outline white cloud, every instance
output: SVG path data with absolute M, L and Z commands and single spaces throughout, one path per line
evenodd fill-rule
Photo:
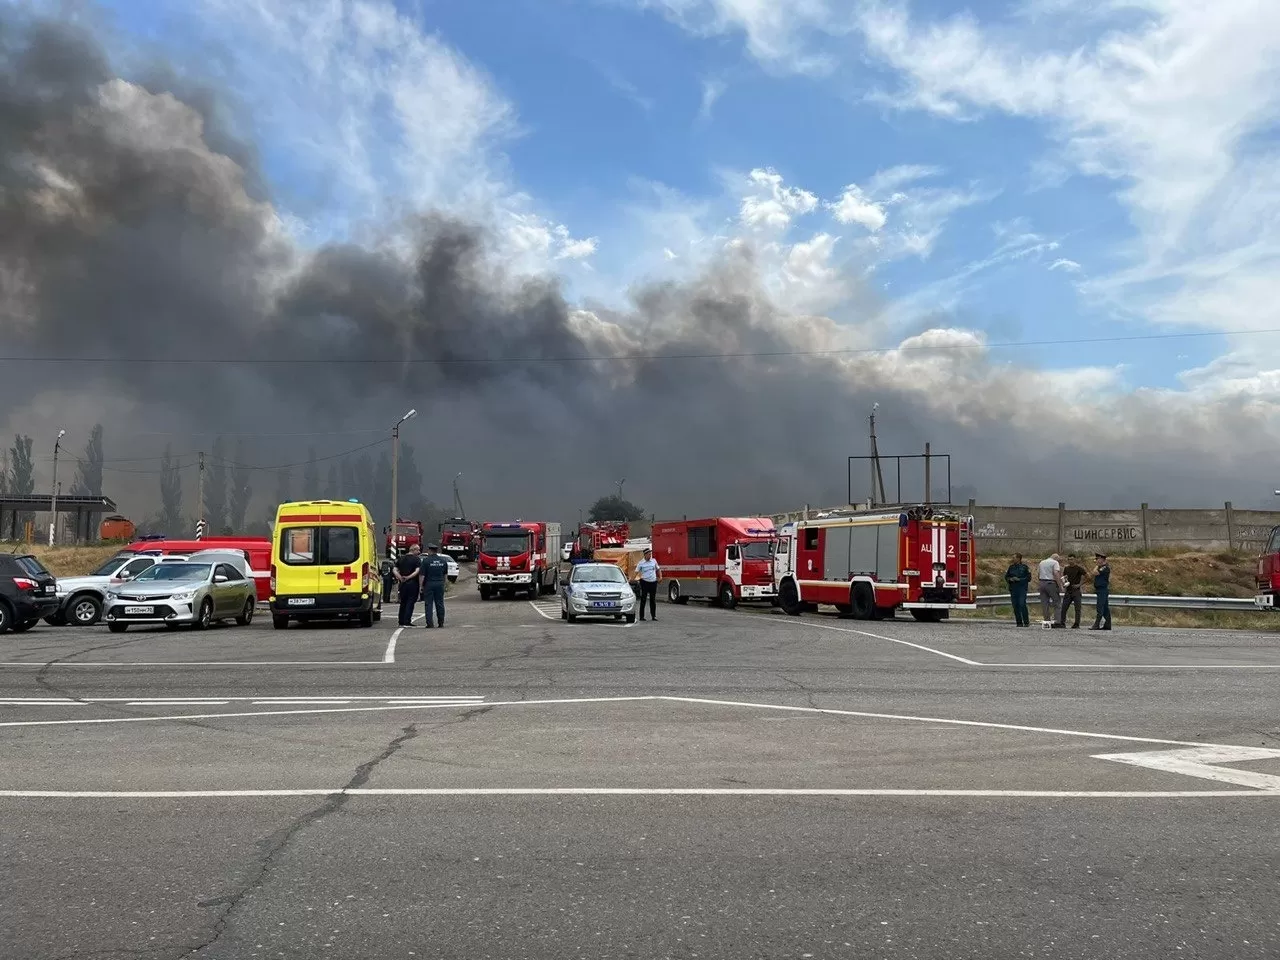
M 764 65 L 795 72 L 820 74 L 830 69 L 834 63 L 831 58 L 810 49 L 804 38 L 816 31 L 832 31 L 837 29 L 837 20 L 832 4 L 826 0 L 631 0 L 639 8 L 659 12 L 691 33 L 704 36 L 732 33 L 742 33 L 749 53 Z
M 698 118 L 703 121 L 709 120 L 714 106 L 727 89 L 727 83 L 720 79 L 710 78 L 702 80 L 702 93 Z
M 1074 260 L 1063 258 L 1059 258 L 1052 263 L 1049 268 L 1052 271 L 1062 271 L 1072 273 L 1076 273 L 1080 272 L 1082 268 L 1080 264 Z
M 864 7 L 861 25 L 870 52 L 898 72 L 904 84 L 887 98 L 897 105 L 967 119 L 991 111 L 1042 120 L 1058 143 L 1057 156 L 1041 163 L 1041 172 L 1056 168 L 1114 180 L 1117 198 L 1128 208 L 1137 236 L 1124 254 L 1132 267 L 1095 281 L 1086 288 L 1148 319 L 1232 328 L 1259 324 L 1280 293 L 1280 150 L 1269 135 L 1280 112 L 1280 5 L 1249 0 L 1134 0 L 1100 9 L 1051 5 L 1057 36 L 1088 30 L 1089 41 L 1055 49 L 1029 39 L 1029 30 L 983 25 L 969 16 L 916 24 L 897 2 Z
M 844 224 L 859 224 L 872 233 L 879 231 L 885 224 L 887 219 L 883 206 L 869 199 L 855 183 L 845 188 L 839 199 L 829 205 L 836 220 Z
M 810 213 L 818 206 L 818 198 L 811 192 L 798 188 L 785 186 L 781 175 L 771 168 L 755 168 L 748 175 L 748 194 L 741 199 L 739 215 L 741 222 L 748 227 L 782 231 L 791 225 L 793 218 Z

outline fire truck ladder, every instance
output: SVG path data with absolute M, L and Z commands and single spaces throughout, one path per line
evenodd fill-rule
M 971 581 L 972 562 L 971 549 L 971 522 L 969 518 L 961 518 L 959 525 L 959 543 L 958 547 L 959 573 L 959 593 L 963 596 L 969 589 Z

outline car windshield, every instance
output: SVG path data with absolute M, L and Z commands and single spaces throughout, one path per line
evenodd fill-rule
M 620 568 L 606 564 L 593 564 L 589 565 L 579 565 L 573 569 L 571 576 L 571 582 L 579 583 L 586 582 L 598 582 L 625 583 L 626 579 Z
M 197 581 L 207 579 L 211 569 L 211 564 L 181 562 L 157 564 L 142 572 L 134 579 L 133 583 L 163 581 Z
M 127 552 L 115 555 L 90 574 L 90 576 L 102 577 L 111 575 L 119 566 L 124 561 L 139 556 L 139 554 Z
M 468 532 L 471 528 L 469 524 L 465 523 L 444 523 L 440 525 L 442 531 L 451 533 L 458 532 Z
M 492 556 L 515 556 L 529 551 L 530 533 L 504 533 L 502 534 L 485 534 L 482 550 L 485 554 Z
M 396 531 L 398 535 L 417 535 L 419 532 L 418 526 L 414 524 L 399 523 L 396 527 Z
M 744 559 L 769 559 L 772 554 L 772 541 L 762 541 L 746 543 L 742 545 L 742 551 Z

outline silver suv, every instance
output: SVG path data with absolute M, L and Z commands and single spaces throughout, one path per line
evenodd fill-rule
M 178 556 L 164 556 L 125 551 L 115 555 L 87 576 L 59 578 L 57 584 L 58 605 L 53 613 L 45 617 L 47 623 L 57 626 L 89 626 L 99 622 L 102 616 L 106 591 L 112 586 L 131 581 L 140 573 L 158 563 L 186 559 Z

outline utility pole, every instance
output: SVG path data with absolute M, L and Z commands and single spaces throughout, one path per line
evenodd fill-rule
M 58 496 L 57 469 L 61 438 L 65 437 L 66 429 L 60 429 L 55 444 L 53 463 L 53 469 L 51 503 L 51 518 L 48 536 L 48 546 L 53 547 L 55 543 L 55 534 L 57 523 L 58 510 L 57 506 Z
M 925 505 L 931 505 L 931 462 L 930 443 L 926 441 L 925 448 Z
M 457 511 L 457 518 L 466 520 L 466 514 L 460 497 L 458 481 L 462 476 L 462 472 L 458 472 L 453 479 L 453 491 L 455 507 Z
M 620 507 L 623 499 L 623 487 L 625 483 L 625 477 L 616 481 L 616 485 L 618 489 L 618 498 Z
M 878 450 L 875 422 L 875 413 L 879 405 L 877 401 L 874 405 L 869 419 L 872 475 L 872 499 L 875 500 L 878 491 L 879 503 L 883 504 L 886 499 Z
M 389 545 L 390 558 L 394 563 L 398 558 L 397 538 L 398 502 L 398 465 L 399 433 L 400 425 L 416 415 L 416 409 L 411 409 L 392 427 L 392 473 L 391 496 L 391 521 Z
M 200 450 L 199 455 L 197 505 L 197 534 L 196 539 L 202 539 L 203 533 L 205 527 L 204 506 L 204 483 L 205 465 L 204 452 Z

